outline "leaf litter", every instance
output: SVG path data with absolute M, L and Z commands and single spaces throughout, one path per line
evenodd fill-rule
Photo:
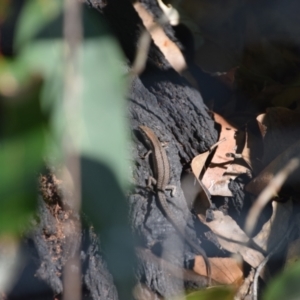
M 253 121 L 257 129 L 255 133 L 251 128 L 253 124 L 246 123 L 243 127 L 234 125 L 218 114 L 214 114 L 215 121 L 220 125 L 219 143 L 215 146 L 216 150 L 203 153 L 195 157 L 190 165 L 199 185 L 203 189 L 206 200 L 194 204 L 195 210 L 198 214 L 199 220 L 208 227 L 216 236 L 220 247 L 233 255 L 241 256 L 240 262 L 233 256 L 224 261 L 225 257 L 209 257 L 212 267 L 212 278 L 221 284 L 238 284 L 242 289 L 243 284 L 248 283 L 248 289 L 256 295 L 257 291 L 257 281 L 259 276 L 267 283 L 271 274 L 267 264 L 272 255 L 279 249 L 290 227 L 290 220 L 293 215 L 293 200 L 287 198 L 282 202 L 278 202 L 282 186 L 287 186 L 297 191 L 299 174 L 299 141 L 296 128 L 300 125 L 299 113 L 285 108 L 271 108 L 266 110 L 266 114 L 260 115 Z M 241 228 L 231 216 L 225 215 L 222 211 L 214 210 L 210 212 L 213 220 L 207 220 L 205 213 L 209 205 L 213 205 L 213 196 L 234 197 L 229 188 L 229 182 L 243 174 L 247 174 L 252 180 L 245 187 L 245 191 L 259 197 L 252 203 L 246 219 L 245 228 Z M 272 207 L 272 213 L 270 217 L 260 228 L 259 232 L 252 238 L 252 232 L 263 209 L 270 202 Z M 198 256 L 195 261 L 194 272 L 205 276 L 205 266 L 202 256 Z M 247 275 L 241 267 L 241 262 L 247 263 L 253 270 L 257 270 L 251 280 L 246 280 Z M 285 132 L 287 128 L 291 129 L 287 135 Z M 295 246 L 291 244 L 290 248 L 295 250 Z M 296 253 L 290 257 L 298 257 Z M 279 139 L 282 143 L 278 144 Z M 252 211 L 256 211 L 255 215 Z
M 260 26 L 266 26 L 256 21 L 262 16 L 253 14 L 254 10 L 249 9 L 246 13 L 244 30 L 245 44 L 239 41 L 232 50 L 232 30 L 228 30 L 223 26 L 215 26 L 227 20 L 229 28 L 240 29 L 229 16 L 237 8 L 236 4 L 226 9 L 208 5 L 199 12 L 199 2 L 187 1 L 179 8 L 188 13 L 191 19 L 186 21 L 202 28 L 205 42 L 203 47 L 196 48 L 195 63 L 204 69 L 230 89 L 231 98 L 225 100 L 215 109 L 214 118 L 219 127 L 219 143 L 212 149 L 195 157 L 190 164 L 197 184 L 190 184 L 190 179 L 182 180 L 187 190 L 193 190 L 191 198 L 195 200 L 190 205 L 198 215 L 200 221 L 208 227 L 217 237 L 221 249 L 232 253 L 233 257 L 209 257 L 212 267 L 212 278 L 221 284 L 240 284 L 234 299 L 243 299 L 248 296 L 257 298 L 258 275 L 268 282 L 269 275 L 273 275 L 267 264 L 271 257 L 284 244 L 289 248 L 285 266 L 300 256 L 298 249 L 300 234 L 299 225 L 295 240 L 291 240 L 289 234 L 294 225 L 291 221 L 300 217 L 294 212 L 299 201 L 299 174 L 298 162 L 292 159 L 299 159 L 300 132 L 299 97 L 299 76 L 293 75 L 298 73 L 299 56 L 296 48 L 287 43 L 274 41 L 272 34 L 282 32 L 269 19 L 263 18 L 268 27 L 274 26 L 274 32 L 266 33 L 263 37 Z M 250 197 L 244 198 L 251 203 L 243 203 L 247 207 L 244 223 L 250 222 L 252 226 L 238 224 L 230 214 L 230 202 L 236 195 L 229 187 L 230 183 L 245 175 L 251 179 L 250 183 L 244 182 L 243 192 Z M 205 265 L 201 256 L 195 258 L 194 272 L 206 275 Z M 271 207 L 271 213 L 262 224 L 257 217 L 262 214 L 265 206 Z M 229 210 L 224 213 L 216 200 L 221 198 L 228 202 Z M 240 262 L 250 265 L 250 272 L 245 272 Z M 214 106 L 215 99 L 206 99 L 206 103 L 209 107 Z M 247 111 L 251 117 L 243 119 L 242 113 Z M 254 226 L 259 228 L 253 237 Z M 240 114 L 235 119 L 230 113 Z M 199 36 L 195 36 L 195 40 L 199 41 Z M 211 218 L 206 218 L 209 211 Z M 300 34 L 293 34 L 298 38 Z

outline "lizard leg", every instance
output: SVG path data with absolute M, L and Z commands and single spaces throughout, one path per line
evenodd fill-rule
M 176 190 L 176 186 L 171 185 L 167 185 L 165 188 L 165 190 L 170 190 L 171 192 L 171 197 L 174 197 L 175 195 Z
M 157 184 L 157 180 L 153 177 L 151 176 L 150 175 L 148 179 L 147 186 L 148 188 L 152 188 L 152 186 Z
M 152 153 L 152 150 L 149 150 L 143 157 L 143 159 L 148 159 L 150 154 Z

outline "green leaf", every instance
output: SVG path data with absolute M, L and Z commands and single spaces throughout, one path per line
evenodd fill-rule
M 3 61 L 0 65 L 0 78 L 11 77 L 12 87 L 7 87 L 0 100 L 1 108 L 0 167 L 0 233 L 9 233 L 19 234 L 28 224 L 29 218 L 34 211 L 37 197 L 37 176 L 42 164 L 45 146 L 45 136 L 48 120 L 46 115 L 42 112 L 40 104 L 40 94 L 42 82 L 40 77 L 32 76 L 27 72 L 26 80 L 19 68 L 23 64 L 18 61 Z M 22 74 L 18 77 L 17 73 Z M 1 91 L 6 88 L 2 87 Z
M 2 125 L 2 137 L 6 137 L 8 138 L 13 137 L 17 135 L 19 136 L 37 128 L 41 126 L 46 125 L 48 119 L 46 115 L 41 112 L 40 99 L 40 94 L 42 85 L 42 81 L 40 77 L 36 76 L 37 77 L 31 77 L 28 82 L 17 90 L 13 97 L 9 97 L 3 98 L 3 105 L 2 110 L 3 116 L 2 118 L 4 121 Z
M 38 128 L 20 136 L 2 141 L 0 148 L 0 163 L 1 167 L 0 172 L 0 233 L 19 233 L 26 228 L 26 226 L 35 209 L 37 197 L 37 175 L 42 165 L 42 157 L 44 142 L 44 129 Z
M 63 96 L 64 72 L 65 66 L 63 40 L 57 35 L 47 35 L 47 28 L 28 43 L 23 45 L 19 48 L 22 59 L 26 64 L 31 66 L 33 72 L 41 74 L 44 80 L 41 96 L 43 109 L 51 113 L 51 136 L 48 140 L 57 144 L 51 146 L 50 152 L 53 148 L 58 149 L 57 153 L 62 152 L 63 138 L 66 131 L 70 134 L 72 140 L 70 144 L 76 145 L 75 151 L 79 153 L 82 158 L 82 210 L 88 217 L 101 237 L 101 246 L 114 279 L 120 293 L 126 299 L 130 298 L 133 279 L 132 268 L 134 259 L 131 232 L 128 222 L 128 209 L 124 194 L 124 190 L 128 188 L 129 167 L 129 128 L 127 113 L 125 63 L 118 45 L 100 20 L 101 16 L 96 11 L 84 9 L 84 38 L 78 52 L 78 81 L 73 83 L 78 89 L 77 95 L 80 99 L 80 107 L 76 110 L 77 114 L 72 114 L 72 123 L 67 122 Z M 23 23 L 28 22 L 24 16 Z
M 57 79 L 62 81 L 63 63 L 63 44 L 61 39 L 57 39 L 43 40 L 44 39 L 34 41 L 30 44 L 24 46 L 21 51 L 19 56 L 19 60 L 25 65 L 30 66 L 28 72 L 35 73 L 39 74 L 45 78 L 52 77 L 57 75 L 61 76 Z
M 25 86 L 21 87 L 14 97 L 2 98 L 2 134 L 0 140 L 0 223 L 0 232 L 10 232 L 19 233 L 24 228 L 35 208 L 37 196 L 37 176 L 42 164 L 45 146 L 45 136 L 47 124 L 47 116 L 42 113 L 39 101 L 39 96 L 41 85 L 41 81 L 34 78 Z M 21 93 L 25 90 L 27 92 Z
M 15 41 L 15 45 L 18 49 L 31 41 L 35 37 L 39 34 L 43 34 L 43 30 L 50 22 L 54 20 L 62 13 L 63 5 L 63 0 L 27 0 L 22 11 L 22 13 L 18 21 L 19 22 L 17 28 Z M 54 22 L 51 27 L 46 28 L 52 32 L 58 29 L 61 29 L 61 23 Z
M 13 96 L 19 91 L 21 87 L 25 85 L 28 81 L 28 68 L 27 64 L 19 59 L 9 59 L 2 57 L 0 60 L 0 96 L 6 97 Z
M 296 300 L 300 299 L 300 287 L 299 283 L 300 271 L 300 262 L 298 262 L 276 277 L 268 286 L 264 295 L 263 300 L 280 300 L 284 299 L 291 300 Z
M 99 16 L 90 11 L 85 11 L 84 18 L 84 28 L 85 38 L 79 50 L 80 76 L 79 88 L 81 106 L 80 113 L 73 123 L 68 125 L 74 143 L 78 148 L 79 152 L 86 157 L 103 162 L 114 172 L 120 184 L 124 189 L 128 187 L 129 162 L 128 155 L 129 128 L 126 114 L 127 104 L 125 100 L 127 83 L 125 75 L 124 60 L 118 45 L 101 22 Z M 48 37 L 47 39 L 40 36 L 32 40 L 30 44 L 23 47 L 20 54 L 23 61 L 32 68 L 32 72 L 41 73 L 45 79 L 45 86 L 42 92 L 42 106 L 51 111 L 52 127 L 55 139 L 59 142 L 66 127 L 65 116 L 63 102 L 63 68 L 64 64 L 63 53 L 63 43 L 61 39 Z M 25 16 L 22 21 L 26 23 Z
M 186 300 L 233 300 L 234 298 L 235 291 L 233 288 L 227 287 L 214 287 L 203 290 L 194 292 L 193 292 L 188 295 L 187 294 Z
M 82 153 L 87 157 L 104 162 L 108 165 L 117 177 L 119 182 L 123 188 L 128 187 L 128 178 L 129 162 L 128 157 L 129 125 L 126 117 L 127 105 L 125 100 L 126 82 L 120 54 L 116 44 L 112 38 L 108 36 L 100 39 L 90 39 L 84 43 L 81 60 L 83 85 L 82 96 L 82 122 L 78 123 L 78 127 L 74 126 L 74 139 L 80 131 L 81 137 L 81 145 Z

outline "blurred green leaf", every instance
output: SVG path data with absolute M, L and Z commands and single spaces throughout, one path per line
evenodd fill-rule
M 0 207 L 0 232 L 12 232 L 17 233 L 23 230 L 35 208 L 37 196 L 37 176 L 42 164 L 45 145 L 45 136 L 47 124 L 47 118 L 41 111 L 39 100 L 39 94 L 41 86 L 41 80 L 33 78 L 27 85 L 20 88 L 17 92 L 14 97 L 2 98 L 1 105 L 1 118 L 2 124 L 0 140 Z
M 130 299 L 134 280 L 132 271 L 134 264 L 133 242 L 128 221 L 128 207 L 122 190 L 128 189 L 129 156 L 128 152 L 129 134 L 129 125 L 126 116 L 127 109 L 126 94 L 126 83 L 124 61 L 117 43 L 107 31 L 103 23 L 97 18 L 94 23 L 85 23 L 85 39 L 80 52 L 80 69 L 82 90 L 81 113 L 80 120 L 71 127 L 74 140 L 77 139 L 83 157 L 82 172 L 83 183 L 82 188 L 83 193 L 82 204 L 83 210 L 90 218 L 101 237 L 101 243 L 108 265 L 116 283 L 121 299 Z M 95 27 L 100 29 L 96 36 Z M 88 22 L 94 15 L 89 18 L 85 18 Z
M 3 113 L 2 120 L 4 121 L 2 124 L 2 134 L 4 138 L 8 138 L 13 137 L 17 135 L 20 136 L 26 133 L 31 130 L 35 130 L 41 126 L 46 125 L 47 121 L 46 115 L 41 112 L 40 99 L 40 94 L 42 85 L 42 81 L 40 77 L 36 76 L 37 77 L 31 77 L 27 83 L 15 91 L 14 96 L 12 97 L 2 97 L 2 115 Z
M 0 96 L 12 96 L 16 94 L 20 88 L 28 82 L 28 72 L 29 68 L 25 62 L 19 59 L 8 59 L 0 56 Z
M 276 277 L 268 286 L 264 294 L 263 300 L 280 300 L 284 299 L 289 300 L 296 300 L 300 299 L 300 287 L 299 283 L 300 273 L 300 262 L 298 262 Z
M 45 78 L 52 77 L 59 75 L 60 76 L 57 80 L 63 81 L 62 73 L 63 71 L 63 46 L 62 39 L 57 38 L 55 39 L 40 39 L 36 40 L 29 44 L 24 46 L 20 52 L 19 56 L 19 60 L 25 65 L 30 66 L 30 69 L 27 71 L 35 74 L 39 74 Z
M 81 96 L 81 110 L 77 120 L 70 127 L 73 142 L 79 147 L 79 152 L 86 157 L 105 163 L 111 168 L 123 188 L 128 187 L 128 176 L 129 164 L 127 146 L 129 138 L 128 122 L 126 117 L 127 105 L 125 100 L 127 83 L 125 75 L 124 60 L 118 45 L 114 39 L 108 32 L 98 15 L 89 10 L 84 10 L 84 30 L 85 38 L 79 51 Z M 43 35 L 36 36 L 30 44 L 21 48 L 21 59 L 32 68 L 32 72 L 41 73 L 45 79 L 45 86 L 42 92 L 42 105 L 52 111 L 52 128 L 57 141 L 62 138 L 62 133 L 65 129 L 65 119 L 62 98 L 63 93 L 62 86 L 64 76 L 63 71 L 64 62 L 63 51 L 63 40 L 46 35 L 49 31 L 45 30 Z M 33 4 L 30 2 L 24 11 L 20 24 L 20 30 L 22 35 L 21 28 L 32 22 L 29 12 Z M 46 24 L 41 22 L 40 26 Z
M 0 64 L 0 79 L 4 80 L 0 85 L 1 99 L 0 105 L 1 123 L 0 146 L 0 226 L 0 233 L 20 233 L 25 227 L 30 217 L 34 211 L 37 197 L 37 174 L 41 167 L 45 145 L 45 136 L 47 124 L 47 116 L 42 112 L 39 101 L 42 82 L 40 77 L 31 77 L 23 63 L 17 60 L 13 61 L 2 58 Z
M 63 7 L 63 0 L 50 0 L 52 1 L 44 0 L 27 0 L 21 15 L 19 19 L 18 29 L 16 33 L 15 46 L 18 48 L 29 42 L 37 35 L 42 32 L 42 31 L 49 22 L 57 18 L 62 11 Z
M 83 87 L 82 100 L 82 122 L 79 129 L 73 132 L 74 136 L 81 132 L 81 148 L 84 155 L 95 160 L 105 162 L 112 170 L 123 188 L 127 187 L 129 165 L 127 144 L 129 139 L 129 125 L 126 118 L 127 104 L 125 100 L 126 82 L 120 52 L 114 40 L 110 37 L 104 37 L 100 39 L 89 39 L 85 44 L 82 53 L 82 61 L 81 59 Z
M 0 174 L 0 233 L 4 232 L 19 233 L 27 227 L 29 219 L 34 211 L 37 198 L 37 173 L 42 165 L 42 157 L 44 142 L 44 131 L 41 127 L 37 129 L 17 137 L 10 139 L 1 142 L 0 151 L 0 163 L 1 167 Z
M 188 300 L 230 300 L 234 299 L 235 291 L 233 288 L 227 287 L 214 287 L 210 288 L 207 288 L 207 289 L 194 292 L 190 293 L 186 298 Z
M 49 154 L 55 147 L 61 154 L 65 130 L 71 133 L 72 141 L 82 158 L 82 209 L 101 236 L 101 245 L 119 291 L 125 300 L 130 297 L 133 280 L 132 270 L 134 258 L 130 227 L 128 223 L 128 209 L 123 191 L 128 187 L 129 159 L 128 151 L 129 133 L 129 126 L 127 117 L 126 86 L 127 86 L 124 59 L 117 43 L 107 30 L 98 13 L 85 8 L 83 12 L 84 26 L 84 38 L 78 52 L 79 80 L 75 82 L 80 100 L 79 114 L 74 118 L 71 124 L 67 124 L 63 98 L 64 70 L 65 65 L 63 40 L 56 34 L 51 34 L 47 28 L 37 35 L 28 43 L 23 43 L 19 50 L 22 61 L 31 67 L 31 72 L 40 74 L 44 81 L 41 92 L 42 109 L 51 113 L 51 135 L 48 141 L 53 141 Z M 32 22 L 30 16 L 25 14 L 22 18 L 19 27 L 25 26 L 26 22 Z M 51 20 L 49 27 L 56 21 Z M 21 32 L 19 36 L 28 36 Z

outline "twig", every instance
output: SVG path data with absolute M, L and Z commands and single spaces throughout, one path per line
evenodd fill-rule
M 152 41 L 151 34 L 152 32 L 164 25 L 168 23 L 168 19 L 164 13 L 157 21 L 158 22 L 153 22 L 153 24 L 147 27 L 147 23 L 146 26 L 144 23 L 145 28 L 142 32 L 140 36 L 138 41 L 138 45 L 136 55 L 134 61 L 132 65 L 131 72 L 134 75 L 138 75 L 142 73 L 146 65 L 148 53 L 150 47 L 151 39 Z M 139 3 L 135 3 L 134 6 L 135 10 L 138 12 L 139 16 L 143 19 L 146 17 L 149 17 L 149 12 Z
M 299 159 L 295 158 L 290 160 L 288 164 L 280 171 L 277 173 L 267 186 L 261 193 L 251 208 L 247 217 L 245 224 L 245 230 L 246 234 L 250 237 L 251 236 L 255 226 L 255 222 L 263 209 L 273 196 L 275 194 L 278 192 L 290 174 L 294 172 L 298 168 L 299 164 Z
M 136 55 L 131 69 L 131 73 L 134 75 L 138 75 L 142 73 L 145 67 L 147 59 L 149 49 L 151 41 L 151 37 L 149 32 L 145 29 L 141 34 L 141 35 L 138 41 L 138 45 Z
M 63 138 L 63 146 L 65 165 L 65 169 L 63 181 L 67 191 L 72 193 L 72 200 L 68 204 L 72 210 L 72 218 L 75 225 L 73 230 L 77 231 L 79 237 L 80 236 L 81 226 L 80 221 L 74 217 L 79 213 L 81 202 L 80 195 L 81 195 L 80 162 L 78 151 L 76 149 L 74 138 L 74 132 L 79 119 L 80 107 L 80 87 L 81 79 L 79 69 L 79 53 L 83 35 L 81 9 L 81 2 L 72 0 L 64 0 L 64 23 L 63 25 L 64 35 L 64 92 L 63 99 L 64 113 L 66 121 L 66 126 Z M 63 300 L 81 300 L 81 267 L 79 253 L 80 249 L 76 249 L 75 253 L 73 257 L 69 257 L 64 267 L 63 274 Z M 70 235 L 75 233 L 70 231 Z
M 210 147 L 209 150 L 210 152 L 214 150 L 217 146 L 220 146 L 218 145 L 226 141 L 226 138 L 225 137 L 223 138 Z

